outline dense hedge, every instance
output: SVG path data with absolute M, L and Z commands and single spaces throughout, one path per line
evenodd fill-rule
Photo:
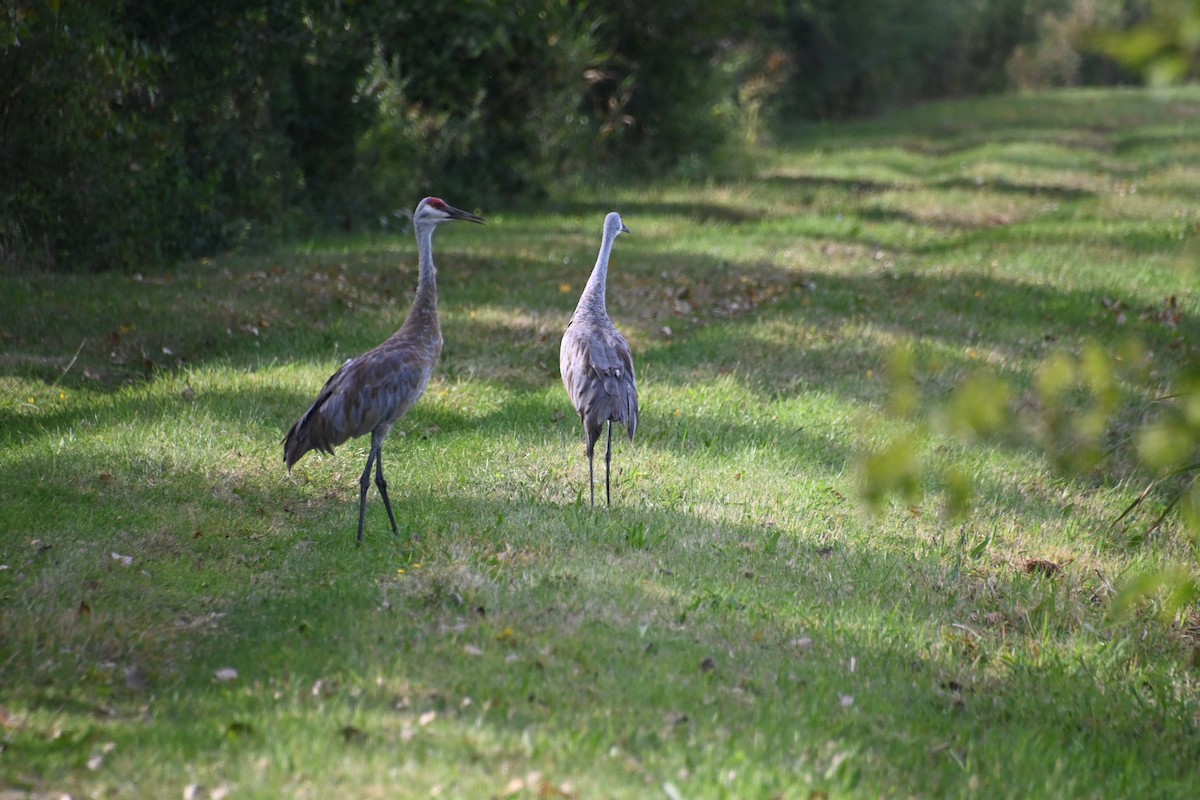
M 1163 0 L 755 0 L 610 1 L 595 5 L 577 0 L 462 0 L 437 4 L 408 0 L 10 0 L 0 13 L 0 263 L 84 270 L 141 265 L 203 254 L 314 225 L 350 228 L 388 224 L 417 197 L 434 190 L 470 204 L 545 191 L 558 177 L 608 170 L 703 169 L 735 132 L 757 131 L 772 113 L 832 116 L 860 113 L 894 102 L 1006 88 L 1018 64 L 1021 84 L 1096 78 L 1071 57 L 1071 32 L 1099 21 L 1133 25 Z

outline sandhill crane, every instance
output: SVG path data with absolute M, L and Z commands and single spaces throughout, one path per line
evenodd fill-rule
M 565 332 L 560 347 L 560 370 L 565 389 L 580 417 L 585 430 L 592 504 L 594 508 L 594 448 L 606 421 L 608 432 L 605 458 L 606 476 L 606 506 L 610 499 L 610 471 L 612 451 L 612 422 L 622 422 L 631 442 L 634 438 L 638 421 L 638 399 L 633 361 L 628 343 L 609 318 L 606 306 L 606 283 L 609 259 L 614 242 L 620 234 L 630 232 L 617 212 L 606 215 L 601 246 L 595 265 Z
M 408 412 L 423 394 L 443 347 L 437 307 L 436 271 L 432 255 L 432 237 L 437 225 L 459 219 L 483 224 L 483 218 L 455 208 L 436 197 L 427 197 L 419 203 L 412 217 L 419 255 L 419 280 L 411 309 L 401 328 L 378 347 L 345 362 L 327 381 L 315 402 L 284 436 L 284 460 L 289 470 L 304 454 L 313 449 L 332 454 L 334 447 L 352 438 L 371 433 L 371 447 L 360 482 L 357 542 L 362 544 L 366 499 L 373 464 L 375 468 L 375 482 L 383 500 L 394 534 L 398 531 L 381 466 L 381 448 L 393 425 Z

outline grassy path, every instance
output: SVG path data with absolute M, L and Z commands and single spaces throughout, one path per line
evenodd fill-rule
M 984 365 L 1023 388 L 1050 353 L 1137 336 L 1152 354 L 1146 380 L 1126 387 L 1118 437 L 1200 352 L 1200 301 L 1195 278 L 1200 200 L 1200 92 L 1074 92 L 931 106 L 866 123 L 792 129 L 724 178 L 586 191 L 543 209 L 482 209 L 488 228 L 441 231 L 436 239 L 446 353 L 425 399 L 396 429 L 383 452 L 403 537 L 391 538 L 381 502 L 371 496 L 365 546 L 354 548 L 355 499 L 366 441 L 283 470 L 279 440 L 337 363 L 388 336 L 405 314 L 417 276 L 411 236 L 332 241 L 130 275 L 0 276 L 0 798 L 141 797 L 1195 797 L 1200 746 L 1196 629 L 1146 615 L 1114 624 L 1105 613 L 1114 587 L 1132 571 L 1185 557 L 1180 530 L 1109 525 L 1140 489 L 1124 465 L 1069 480 L 1019 438 L 969 449 L 934 440 L 927 458 L 962 463 L 980 487 L 976 514 L 961 524 L 944 520 L 937 488 L 921 503 L 868 515 L 857 499 L 859 454 L 907 425 L 889 416 L 888 353 L 907 341 L 921 357 L 921 396 L 934 400 Z M 606 211 L 619 210 L 634 234 L 619 241 L 611 269 L 608 306 L 634 348 L 643 403 L 638 443 L 616 445 L 612 510 L 587 508 L 582 434 L 557 379 L 558 338 L 590 269 Z

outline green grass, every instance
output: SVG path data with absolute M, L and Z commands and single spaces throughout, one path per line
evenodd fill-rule
M 888 353 L 909 341 L 925 366 L 919 388 L 931 403 L 984 364 L 1026 390 L 1039 363 L 1054 351 L 1136 336 L 1154 354 L 1147 380 L 1127 386 L 1114 437 L 1137 426 L 1200 347 L 1200 298 L 1195 289 L 1200 92 L 1085 91 L 935 105 L 864 123 L 792 128 L 721 179 L 588 190 L 544 208 L 481 209 L 489 225 L 449 227 L 436 237 L 446 354 L 424 400 L 396 428 L 383 453 L 402 536 L 391 538 L 382 505 L 372 492 L 365 545 L 353 547 L 362 440 L 284 470 L 279 440 L 338 362 L 386 337 L 403 319 L 416 278 L 412 238 L 334 239 L 132 274 L 0 276 L 0 786 L 14 797 L 178 797 L 193 783 L 232 797 L 1194 797 L 1200 745 L 1196 626 L 1147 614 L 1112 622 L 1107 600 L 1129 574 L 1187 557 L 1185 535 L 1173 524 L 1144 536 L 1152 512 L 1110 525 L 1141 488 L 1135 467 L 1118 458 L 1084 477 L 1059 476 L 1034 444 L 1014 435 L 970 449 L 934 439 L 925 456 L 965 467 L 979 486 L 976 513 L 963 524 L 945 521 L 936 489 L 919 504 L 868 514 L 858 502 L 860 453 L 909 428 L 889 415 Z M 587 508 L 582 438 L 557 377 L 558 338 L 593 262 L 604 212 L 618 209 L 634 233 L 616 244 L 609 309 L 635 348 L 643 406 L 638 442 L 617 441 L 612 509 Z

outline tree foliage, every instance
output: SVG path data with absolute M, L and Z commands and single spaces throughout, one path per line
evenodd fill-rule
M 913 432 L 864 453 L 860 460 L 861 494 L 877 511 L 891 495 L 913 503 L 931 486 L 941 486 L 950 518 L 969 514 L 974 491 L 972 479 L 959 464 L 950 464 L 938 472 L 925 466 L 918 454 L 922 441 L 932 433 L 949 434 L 964 444 L 989 436 L 1006 435 L 1031 442 L 1065 475 L 1093 472 L 1122 461 L 1127 474 L 1147 480 L 1145 488 L 1112 524 L 1124 521 L 1154 498 L 1162 505 L 1147 530 L 1158 530 L 1174 514 L 1186 539 L 1191 557 L 1189 563 L 1160 566 L 1126 577 L 1110 608 L 1116 618 L 1155 600 L 1162 614 L 1171 619 L 1193 610 L 1200 601 L 1200 366 L 1187 362 L 1170 391 L 1158 398 L 1132 436 L 1116 436 L 1114 420 L 1127 401 L 1127 386 L 1144 383 L 1149 365 L 1145 345 L 1135 338 L 1107 346 L 1089 340 L 1078 355 L 1059 351 L 1042 361 L 1036 372 L 1033 391 L 1018 414 L 1011 406 L 1012 387 L 986 371 L 958 384 L 944 403 L 922 404 L 918 396 L 915 361 L 909 348 L 900 348 L 891 358 L 892 413 L 914 421 Z M 1154 86 L 1176 84 L 1200 74 L 1200 0 L 1149 0 L 1116 9 L 1128 13 L 1123 28 L 1111 13 L 1103 18 L 1108 27 L 1090 30 L 1077 44 L 1107 53 Z M 918 407 L 933 409 L 919 414 Z
M 321 64 L 319 84 L 338 80 L 340 63 L 320 56 L 332 49 L 319 26 L 306 24 L 310 2 L 137 3 L 126 0 L 100 2 L 31 3 L 9 7 L 0 64 L 7 91 L 0 93 L 0 152 L 5 250 L 31 252 L 64 268 L 97 268 L 175 258 L 222 249 L 262 230 L 280 229 L 301 198 L 307 177 L 320 176 L 313 163 L 337 159 L 340 130 L 355 124 L 334 86 L 316 98 L 305 83 L 305 63 Z M 319 155 L 305 148 L 303 121 L 316 105 L 327 116 Z M 322 6 L 328 20 L 336 3 Z
M 203 254 L 307 226 L 354 228 L 386 222 L 424 193 L 437 191 L 479 203 L 547 191 L 559 177 L 603 170 L 669 171 L 681 165 L 700 171 L 739 132 L 754 137 L 773 113 L 834 116 L 866 112 L 888 103 L 1004 88 L 1013 54 L 1026 47 L 1021 74 L 1034 81 L 1056 61 L 1063 19 L 1093 19 L 1079 9 L 1104 6 L 1106 18 L 1138 25 L 1156 0 L 873 0 L 851 4 L 825 0 L 686 0 L 661 5 L 619 0 L 594 5 L 583 0 L 470 0 L 432 4 L 406 0 L 160 0 L 13 0 L 0 9 L 0 259 L 65 269 L 98 269 L 147 264 Z
M 795 60 L 795 75 L 787 92 L 787 101 L 800 113 L 823 116 L 846 116 L 872 110 L 882 104 L 948 94 L 959 94 L 998 89 L 1004 86 L 1004 64 L 1009 54 L 1027 35 L 1030 23 L 1026 0 L 967 0 L 951 3 L 935 0 L 869 0 L 854 4 L 853 13 L 839 0 L 788 0 L 781 16 L 781 31 Z
M 1122 523 L 1151 500 L 1162 507 L 1148 525 L 1149 531 L 1161 528 L 1174 513 L 1189 544 L 1195 563 L 1153 570 L 1126 582 L 1115 602 L 1114 612 L 1124 612 L 1155 593 L 1165 592 L 1164 612 L 1171 617 L 1200 600 L 1200 370 L 1191 364 L 1179 375 L 1174 389 L 1158 399 L 1130 433 L 1121 432 L 1120 414 L 1129 411 L 1133 387 L 1146 384 L 1151 364 L 1144 344 L 1133 338 L 1108 346 L 1088 340 L 1078 353 L 1055 351 L 1037 366 L 1032 388 L 1023 395 L 997 374 L 984 369 L 958 383 L 944 399 L 921 398 L 918 388 L 924 370 L 909 347 L 899 347 L 890 357 L 888 375 L 892 397 L 887 413 L 910 421 L 909 431 L 862 452 L 859 463 L 862 498 L 878 512 L 893 497 L 914 505 L 930 490 L 941 495 L 948 520 L 961 519 L 970 513 L 975 493 L 974 480 L 954 459 L 937 468 L 927 461 L 925 444 L 938 436 L 965 446 L 1002 439 L 1024 443 L 1031 451 L 1042 453 L 1062 475 L 1112 476 L 1123 481 L 1143 480 L 1147 486 L 1112 524 Z
M 1200 0 L 1147 0 L 1148 7 L 1132 28 L 1123 30 L 1118 26 L 1112 26 L 1094 35 L 1090 41 L 1094 49 L 1112 56 L 1132 70 L 1142 73 L 1148 82 L 1154 85 L 1167 85 L 1200 77 Z

